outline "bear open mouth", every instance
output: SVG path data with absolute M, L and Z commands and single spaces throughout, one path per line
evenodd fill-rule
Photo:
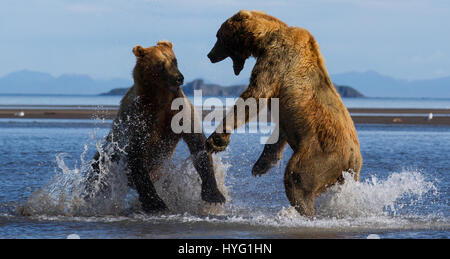
M 244 67 L 245 61 L 245 59 L 233 58 L 232 57 L 233 63 L 233 69 L 236 76 L 238 76 Z

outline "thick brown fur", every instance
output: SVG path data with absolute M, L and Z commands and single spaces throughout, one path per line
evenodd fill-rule
M 225 202 L 225 197 L 218 191 L 214 173 L 212 157 L 205 149 L 206 138 L 203 133 L 183 133 L 177 134 L 172 131 L 171 124 L 172 118 L 178 111 L 171 109 L 172 101 L 176 98 L 182 98 L 194 113 L 194 107 L 185 96 L 180 87 L 183 82 L 183 76 L 178 70 L 176 58 L 172 49 L 172 43 L 165 41 L 160 41 L 157 45 L 147 48 L 135 45 L 133 52 L 137 59 L 136 65 L 133 72 L 134 84 L 121 101 L 120 109 L 104 146 L 112 146 L 116 157 L 125 155 L 128 166 L 128 177 L 129 185 L 135 188 L 138 193 L 144 211 L 148 212 L 164 210 L 168 208 L 157 194 L 152 182 L 157 178 L 164 163 L 170 159 L 179 140 L 183 139 L 189 147 L 195 167 L 202 181 L 202 199 L 208 202 L 220 203 Z M 98 175 L 101 168 L 100 153 L 97 153 L 93 167 Z
M 258 12 L 240 11 L 223 23 L 217 34 L 217 41 L 208 56 L 213 63 L 218 62 L 228 57 L 232 58 L 235 75 L 242 70 L 245 60 L 250 56 L 254 56 L 257 60 L 252 72 L 248 88 L 241 94 L 240 98 L 279 98 L 280 137 L 277 143 L 265 146 L 264 150 L 253 169 L 253 175 L 260 175 L 265 173 L 281 159 L 284 147 L 287 142 L 294 152 L 285 170 L 284 181 L 287 198 L 300 214 L 312 217 L 314 213 L 314 199 L 328 187 L 342 180 L 342 171 L 348 171 L 354 174 L 354 179 L 358 181 L 362 162 L 358 137 L 352 120 L 338 93 L 331 82 L 318 46 L 313 36 L 305 29 L 288 26 L 274 17 Z M 224 150 L 229 143 L 230 133 L 214 132 L 207 141 L 208 149 L 216 152 Z M 236 106 L 234 112 L 234 125 L 227 130 L 234 129 L 248 122 L 249 116 L 247 111 L 244 122 L 237 121 Z M 227 128 L 224 120 L 220 127 Z

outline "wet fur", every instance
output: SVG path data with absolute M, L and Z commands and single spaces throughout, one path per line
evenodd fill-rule
M 132 50 L 138 59 L 133 72 L 134 84 L 122 99 L 118 114 L 113 123 L 112 128 L 106 139 L 105 146 L 116 142 L 114 156 L 119 157 L 125 155 L 128 166 L 128 182 L 138 193 L 142 207 L 145 212 L 164 211 L 167 207 L 156 192 L 152 181 L 156 180 L 164 164 L 171 158 L 178 142 L 182 139 L 187 143 L 196 169 L 202 181 L 202 199 L 208 202 L 220 203 L 225 202 L 225 197 L 218 191 L 214 173 L 212 157 L 205 150 L 205 144 L 206 138 L 203 133 L 185 133 L 177 134 L 172 131 L 171 126 L 172 117 L 179 112 L 171 109 L 172 101 L 176 98 L 183 98 L 186 103 L 194 112 L 194 108 L 178 85 L 182 84 L 182 75 L 178 70 L 175 56 L 172 50 L 172 43 L 163 41 L 156 46 L 148 48 L 137 46 Z M 101 169 L 100 155 L 98 153 L 94 158 L 93 168 L 97 175 Z
M 313 36 L 305 29 L 289 26 L 273 17 L 260 12 L 241 11 L 223 23 L 217 34 L 218 41 L 208 56 L 212 62 L 217 62 L 227 56 L 243 64 L 248 57 L 253 56 L 257 59 L 251 75 L 249 87 L 239 96 L 244 99 L 250 98 L 280 98 L 280 137 L 277 143 L 265 146 L 264 150 L 253 169 L 253 175 L 263 175 L 281 158 L 285 145 L 289 144 L 294 152 L 285 170 L 284 181 L 286 194 L 291 204 L 300 214 L 312 217 L 314 213 L 314 199 L 328 187 L 342 180 L 342 171 L 353 172 L 355 180 L 359 180 L 359 175 L 362 164 L 359 142 L 353 122 L 337 91 L 331 82 L 318 46 Z M 208 148 L 216 152 L 224 150 L 229 142 L 230 133 L 213 133 L 208 140 Z M 245 121 L 237 122 L 235 117 L 234 129 L 248 122 L 249 117 L 247 112 Z M 223 127 L 227 128 L 224 118 Z

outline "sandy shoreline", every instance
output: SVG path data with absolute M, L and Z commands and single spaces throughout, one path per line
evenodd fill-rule
M 431 125 L 446 125 L 450 126 L 450 109 L 406 109 L 402 108 L 398 109 L 350 108 L 349 110 L 355 123 L 362 124 L 408 124 Z M 92 106 L 45 106 L 40 107 L 32 106 L 28 107 L 25 105 L 22 107 L 0 108 L 0 118 L 17 118 L 40 119 L 91 119 L 95 118 L 104 119 L 113 119 L 117 112 L 118 107 L 110 106 L 104 108 Z M 429 120 L 427 118 L 429 113 L 433 113 L 433 119 Z M 208 111 L 204 111 L 204 115 L 208 113 Z

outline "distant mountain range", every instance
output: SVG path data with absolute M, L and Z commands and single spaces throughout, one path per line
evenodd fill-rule
M 202 90 L 202 96 L 223 96 L 225 97 L 238 96 L 246 89 L 246 85 L 240 85 L 230 86 L 226 87 L 215 84 L 205 84 L 203 79 L 196 79 L 182 86 L 184 93 L 189 96 L 194 96 L 194 90 Z M 100 95 L 124 95 L 128 91 L 129 87 L 125 88 L 116 88 L 109 91 Z
M 132 84 L 130 80 L 117 78 L 117 79 L 104 80 L 94 79 L 87 75 L 65 74 L 58 77 L 55 77 L 47 73 L 25 70 L 14 72 L 0 78 L 0 94 L 49 94 L 86 95 L 97 94 L 108 91 L 113 88 L 128 86 Z
M 222 86 L 215 84 L 207 84 L 201 79 L 196 79 L 182 86 L 184 93 L 189 96 L 194 96 L 194 90 L 202 90 L 202 96 L 213 96 L 234 97 L 239 96 L 247 87 L 247 85 Z M 342 97 L 363 97 L 363 95 L 351 87 L 347 86 L 336 86 L 339 93 Z M 124 95 L 129 88 L 117 88 L 101 95 Z
M 387 76 L 385 76 L 373 71 L 368 71 L 366 72 L 351 72 L 332 75 L 330 76 L 333 82 L 339 85 L 351 85 L 366 96 L 375 97 L 412 97 L 435 98 L 450 98 L 450 77 L 444 77 L 435 79 L 421 80 L 416 80 L 410 81 L 402 79 L 397 79 Z
M 115 88 L 122 88 L 126 89 L 133 84 L 131 80 L 119 78 L 111 79 L 94 79 L 87 75 L 66 74 L 56 77 L 46 73 L 27 70 L 24 70 L 11 73 L 0 78 L 0 94 L 60 94 L 75 95 L 84 94 L 88 95 L 104 93 L 121 95 L 123 90 Z M 415 97 L 438 98 L 450 98 L 450 77 L 446 77 L 426 80 L 417 80 L 411 81 L 385 76 L 373 71 L 366 72 L 350 72 L 331 75 L 332 80 L 341 95 L 347 97 L 358 97 L 363 95 L 370 97 Z M 208 96 L 236 96 L 240 94 L 246 86 L 240 85 L 226 87 L 215 84 L 206 84 L 203 80 L 199 79 L 186 84 L 183 88 L 186 94 L 192 94 L 194 89 L 199 89 L 203 90 L 203 95 Z

